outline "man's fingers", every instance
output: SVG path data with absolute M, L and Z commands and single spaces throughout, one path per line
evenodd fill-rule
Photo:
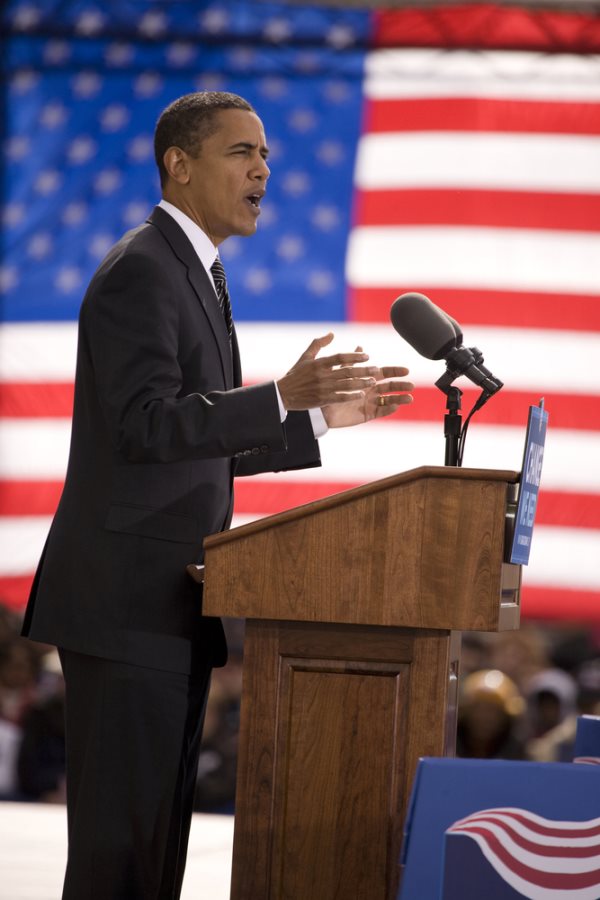
M 383 366 L 380 370 L 382 374 L 383 378 L 401 377 L 405 376 L 409 373 L 409 369 L 405 367 Z
M 323 336 L 315 338 L 301 356 L 298 362 L 306 361 L 315 358 L 322 348 L 330 344 L 334 337 L 334 333 L 330 332 Z
M 391 394 L 405 392 L 414 390 L 415 386 L 412 382 L 389 379 L 390 380 L 379 381 L 377 384 L 377 390 L 379 394 Z
M 368 354 L 361 352 L 356 352 L 352 353 L 340 353 L 326 357 L 322 357 L 317 361 L 320 366 L 331 368 L 342 366 L 353 366 L 359 363 L 367 361 L 369 358 Z

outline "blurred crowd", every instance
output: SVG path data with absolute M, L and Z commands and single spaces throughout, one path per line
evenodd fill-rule
M 600 634 L 588 628 L 532 624 L 525 622 L 519 631 L 495 634 L 467 633 L 463 635 L 458 713 L 457 755 L 464 757 L 548 761 L 571 761 L 578 714 L 600 715 Z M 65 766 L 63 709 L 64 685 L 56 649 L 20 638 L 20 618 L 0 603 L 0 799 L 24 801 L 65 802 Z M 196 793 L 196 811 L 233 813 L 242 673 L 243 624 L 226 620 L 230 655 L 228 666 L 214 671 L 205 724 Z

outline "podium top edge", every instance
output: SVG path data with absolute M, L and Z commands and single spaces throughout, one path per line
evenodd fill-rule
M 432 478 L 504 482 L 510 484 L 517 483 L 521 473 L 511 470 L 462 468 L 450 466 L 422 466 L 360 486 L 333 494 L 328 497 L 311 502 L 274 515 L 267 516 L 226 531 L 207 536 L 204 540 L 204 548 L 208 549 L 302 517 L 330 509 L 347 502 L 403 484 Z

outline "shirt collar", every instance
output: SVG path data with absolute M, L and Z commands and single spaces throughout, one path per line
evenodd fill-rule
M 173 218 L 182 229 L 190 241 L 205 270 L 212 279 L 210 269 L 218 255 L 217 249 L 206 234 L 190 217 L 177 207 L 162 198 L 157 205 L 161 208 Z

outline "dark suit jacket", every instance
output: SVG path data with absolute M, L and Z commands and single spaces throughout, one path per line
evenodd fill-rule
M 166 212 L 157 207 L 144 225 L 126 234 L 112 249 L 92 279 L 81 308 L 71 448 L 64 490 L 33 585 L 23 632 L 34 639 L 97 656 L 188 673 L 195 657 L 210 655 L 215 665 L 223 664 L 226 654 L 221 622 L 201 616 L 201 594 L 185 571 L 186 564 L 202 561 L 202 538 L 230 526 L 233 475 L 320 465 L 319 454 L 307 413 L 291 413 L 282 426 L 273 382 L 243 389 L 235 333 L 231 343 L 210 281 L 186 235 Z

